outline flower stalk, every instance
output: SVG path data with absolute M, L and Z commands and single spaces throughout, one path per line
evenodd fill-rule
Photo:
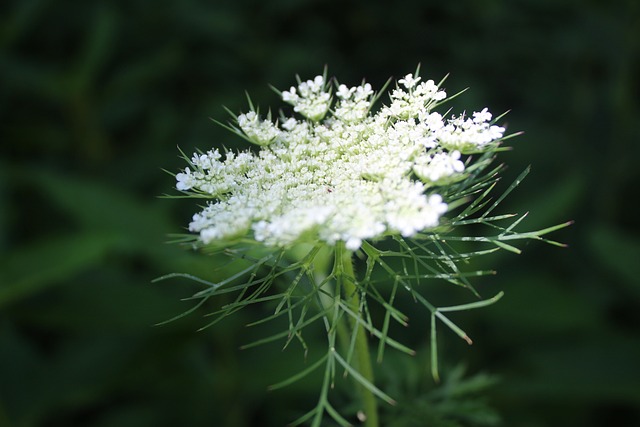
M 362 316 L 362 308 L 353 268 L 352 257 L 352 252 L 346 249 L 344 243 L 340 242 L 336 247 L 336 260 L 339 264 L 340 277 L 340 287 L 344 296 L 345 301 L 352 313 L 356 313 L 358 316 Z M 351 332 L 355 337 L 354 353 L 357 363 L 357 368 L 359 372 L 369 383 L 373 384 L 374 380 L 374 376 L 368 342 L 367 336 L 364 329 L 356 317 L 350 317 L 350 322 Z M 379 427 L 378 416 L 377 400 L 373 392 L 361 384 L 357 384 L 361 399 L 364 424 L 367 427 Z

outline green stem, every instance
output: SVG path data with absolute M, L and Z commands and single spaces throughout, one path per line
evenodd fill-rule
M 342 290 L 346 302 L 352 312 L 357 313 L 361 315 L 360 299 L 356 285 L 352 261 L 352 253 L 344 248 L 344 243 L 339 243 L 336 248 L 336 261 L 339 262 L 343 274 L 338 276 L 342 286 Z M 367 337 L 364 329 L 354 318 L 350 318 L 351 327 L 356 336 L 355 341 L 354 353 L 356 358 L 359 373 L 373 385 L 374 379 Z M 376 398 L 370 390 L 359 384 L 359 391 L 361 396 L 363 407 L 363 411 L 366 417 L 364 424 L 367 427 L 379 427 L 377 404 Z

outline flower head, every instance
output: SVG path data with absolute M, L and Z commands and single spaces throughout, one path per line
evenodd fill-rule
M 326 91 L 326 83 L 323 75 L 318 75 L 312 80 L 308 80 L 299 84 L 297 88 L 292 86 L 289 91 L 282 91 L 282 100 L 294 106 L 294 111 L 299 113 L 311 121 L 316 122 L 324 118 L 329 109 L 331 101 L 331 97 L 330 93 Z
M 371 113 L 374 91 L 369 83 L 354 87 L 337 85 L 336 102 L 332 110 L 332 97 L 323 76 L 302 82 L 282 93 L 282 100 L 292 105 L 294 114 L 283 118 L 280 125 L 269 118 L 261 120 L 256 112 L 250 111 L 237 117 L 238 126 L 246 138 L 261 147 L 258 152 L 225 153 L 224 157 L 217 149 L 193 156 L 188 167 L 176 176 L 178 190 L 196 193 L 211 199 L 202 211 L 194 215 L 189 227 L 203 243 L 223 242 L 247 235 L 267 246 L 286 247 L 305 240 L 323 241 L 330 246 L 342 241 L 349 250 L 357 250 L 363 241 L 395 234 L 408 237 L 437 226 L 448 208 L 438 189 L 463 178 L 465 169 L 463 155 L 488 149 L 502 138 L 504 128 L 489 124 L 491 115 L 486 108 L 468 118 L 463 115 L 446 119 L 432 109 L 446 98 L 446 93 L 431 80 L 423 81 L 410 73 L 398 81 L 405 89 L 398 87 L 390 94 L 391 104 Z

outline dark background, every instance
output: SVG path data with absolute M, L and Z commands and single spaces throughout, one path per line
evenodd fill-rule
M 640 425 L 640 245 L 638 225 L 640 57 L 640 4 L 636 1 L 558 1 L 546 0 L 420 1 L 387 3 L 367 1 L 126 1 L 2 1 L 0 16 L 0 426 L 281 426 L 315 404 L 319 385 L 312 379 L 272 393 L 265 387 L 288 376 L 304 359 L 298 347 L 281 353 L 279 345 L 243 351 L 237 348 L 266 332 L 243 326 L 265 313 L 259 308 L 242 312 L 212 328 L 197 332 L 219 300 L 168 326 L 153 326 L 193 306 L 181 300 L 199 289 L 186 281 L 150 283 L 153 278 L 172 272 L 188 272 L 213 280 L 222 259 L 190 252 L 166 242 L 168 234 L 182 231 L 196 207 L 194 202 L 156 197 L 173 191 L 174 179 L 166 172 L 184 167 L 176 146 L 186 151 L 239 144 L 238 139 L 208 119 L 227 120 L 223 105 L 234 111 L 246 110 L 245 89 L 263 109 L 280 106 L 268 84 L 288 89 L 297 74 L 306 79 L 321 73 L 324 66 L 343 83 L 356 84 L 364 77 L 378 88 L 391 76 L 398 78 L 422 65 L 422 76 L 439 80 L 449 72 L 448 93 L 471 87 L 453 106 L 474 110 L 489 106 L 494 113 L 512 110 L 505 119 L 510 131 L 526 131 L 501 158 L 509 165 L 505 184 L 531 163 L 532 174 L 502 206 L 501 212 L 531 212 L 521 229 L 535 229 L 574 219 L 576 224 L 552 236 L 571 245 L 567 250 L 538 243 L 525 244 L 522 256 L 503 252 L 486 262 L 500 274 L 473 282 L 488 297 L 503 289 L 506 295 L 496 306 L 455 317 L 476 341 L 470 348 L 452 334 L 440 333 L 442 374 L 451 378 L 462 362 L 470 379 L 481 372 L 496 380 L 494 385 L 456 403 L 448 421 L 474 404 L 487 415 L 443 425 L 495 425 L 495 412 L 507 427 Z M 428 374 L 428 315 L 416 309 L 404 342 L 418 349 L 418 356 L 409 360 L 391 352 L 382 372 L 391 366 L 395 383 L 414 384 L 415 396 L 438 393 Z

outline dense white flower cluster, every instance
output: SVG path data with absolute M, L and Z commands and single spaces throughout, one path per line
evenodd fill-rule
M 375 94 L 368 83 L 355 87 L 337 85 L 337 101 L 331 110 L 332 96 L 324 77 L 318 76 L 282 93 L 282 99 L 303 117 L 284 118 L 280 124 L 261 119 L 254 110 L 237 117 L 238 129 L 246 138 L 261 147 L 259 152 L 226 152 L 224 158 L 217 149 L 192 156 L 189 167 L 176 176 L 178 190 L 192 192 L 212 199 L 201 212 L 194 215 L 189 230 L 198 233 L 203 243 L 229 240 L 249 234 L 257 241 L 269 246 L 285 247 L 300 241 L 319 240 L 332 246 L 342 240 L 350 250 L 357 250 L 365 240 L 396 233 L 406 237 L 438 225 L 440 217 L 447 211 L 447 205 L 437 191 L 438 187 L 464 178 L 465 164 L 461 156 L 488 149 L 502 139 L 504 128 L 490 124 L 491 115 L 486 108 L 468 118 L 463 115 L 448 119 L 431 110 L 445 100 L 447 94 L 431 80 L 420 82 L 420 78 L 409 73 L 390 94 L 391 103 L 374 114 L 370 111 Z
M 313 80 L 309 80 L 305 82 L 301 82 L 297 88 L 292 86 L 289 91 L 282 91 L 282 100 L 294 106 L 294 111 L 299 113 L 310 120 L 316 122 L 322 119 L 330 109 L 331 97 L 330 93 L 325 90 L 325 81 L 324 77 L 319 75 Z

